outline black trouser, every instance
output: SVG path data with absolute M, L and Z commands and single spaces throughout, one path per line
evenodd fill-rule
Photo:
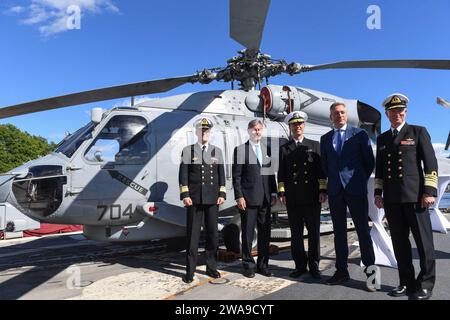
M 265 199 L 262 206 L 247 206 L 246 210 L 241 212 L 242 248 L 242 262 L 245 269 L 255 271 L 255 261 L 251 254 L 252 241 L 253 241 L 255 225 L 257 226 L 257 248 L 258 252 L 257 267 L 259 269 L 263 269 L 268 267 L 269 257 L 270 234 L 271 230 L 271 206 Z
M 384 208 L 389 225 L 390 233 L 392 239 L 395 256 L 397 260 L 400 281 L 400 285 L 406 285 L 410 292 L 423 288 L 424 289 L 432 290 L 435 282 L 435 266 L 434 251 L 433 236 L 429 211 L 413 203 L 385 204 Z M 411 244 L 409 239 L 410 229 L 412 233 L 417 246 L 420 260 L 420 272 L 416 281 L 414 268 L 412 260 L 412 253 Z
M 312 204 L 290 204 L 288 199 L 287 208 L 288 216 L 291 232 L 291 253 L 297 270 L 306 270 L 308 263 L 310 271 L 319 269 L 320 251 L 320 216 L 321 206 L 319 202 Z M 308 232 L 308 255 L 305 251 L 303 238 L 305 224 Z
M 340 193 L 329 197 L 329 204 L 332 220 L 334 232 L 334 240 L 336 256 L 336 269 L 342 271 L 347 271 L 348 267 L 347 263 L 348 259 L 347 224 L 347 206 L 351 215 L 358 237 L 361 255 L 361 260 L 366 267 L 375 264 L 375 257 L 368 221 L 368 202 L 367 195 L 350 195 L 342 189 Z
M 187 236 L 186 259 L 186 273 L 191 275 L 195 272 L 197 263 L 198 248 L 202 223 L 204 220 L 206 240 L 205 250 L 206 260 L 206 265 L 207 269 L 216 270 L 217 268 L 217 263 L 216 258 L 218 242 L 218 232 L 217 225 L 218 205 L 202 205 L 194 204 L 191 206 L 187 207 Z

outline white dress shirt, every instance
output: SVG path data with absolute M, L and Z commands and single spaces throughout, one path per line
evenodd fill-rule
M 252 148 L 252 149 L 256 156 L 257 156 L 256 147 L 257 144 L 260 148 L 261 156 L 262 158 L 262 151 L 261 144 L 259 143 L 255 143 L 251 140 L 249 140 L 250 145 Z M 272 197 L 276 198 L 277 197 L 277 193 L 272 193 L 271 196 Z M 260 165 L 262 166 L 262 162 Z
M 304 139 L 304 136 L 302 136 L 301 139 L 298 140 L 294 138 L 293 139 L 296 145 L 298 145 L 298 143 L 302 143 Z
M 342 140 L 342 148 L 345 142 L 345 131 L 347 128 L 347 124 L 346 124 L 341 128 L 339 129 L 335 128 L 334 131 L 332 143 L 333 143 L 333 147 L 336 151 L 337 141 L 337 136 L 339 131 L 337 130 L 341 130 L 340 132 Z
M 392 135 L 395 128 L 396 130 L 397 128 L 398 134 L 404 126 L 406 122 L 404 122 L 396 128 L 391 127 L 391 129 Z
M 207 152 L 209 144 L 208 143 L 208 142 L 204 145 L 199 142 L 196 144 L 198 144 L 201 150 L 203 150 L 203 146 L 206 146 L 205 150 L 203 151 Z
M 261 159 L 257 159 L 260 160 L 261 160 L 262 163 L 262 154 L 261 144 L 259 143 L 254 143 L 253 141 L 249 140 L 251 146 L 253 151 L 257 157 L 256 145 L 258 145 L 261 153 Z M 261 163 L 260 163 L 261 166 L 263 164 Z

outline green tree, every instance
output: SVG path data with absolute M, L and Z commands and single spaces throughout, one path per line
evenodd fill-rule
M 46 139 L 39 136 L 33 136 L 26 132 L 23 132 L 15 126 L 10 124 L 0 125 L 0 173 L 3 173 L 21 165 L 22 164 L 28 161 L 45 155 L 54 150 L 56 146 L 53 142 L 49 143 Z

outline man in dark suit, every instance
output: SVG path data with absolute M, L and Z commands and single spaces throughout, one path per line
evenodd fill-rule
M 375 180 L 375 205 L 379 208 L 384 208 L 388 222 L 399 273 L 400 285 L 391 291 L 389 295 L 396 296 L 409 295 L 411 299 L 425 300 L 431 297 L 435 281 L 435 260 L 433 256 L 434 250 L 432 229 L 428 207 L 433 204 L 437 195 L 438 169 L 437 161 L 430 137 L 425 127 L 406 124 L 406 118 L 408 98 L 402 94 L 396 93 L 387 97 L 383 103 L 388 118 L 392 127 L 377 138 L 377 150 Z M 420 272 L 416 280 L 412 257 L 411 244 L 409 240 L 410 229 L 415 240 L 420 259 Z
M 198 138 L 198 142 L 183 149 L 179 173 L 180 197 L 187 209 L 187 237 L 186 260 L 186 274 L 183 278 L 184 282 L 189 283 L 193 281 L 194 274 L 197 262 L 198 246 L 202 223 L 204 220 L 206 239 L 206 274 L 214 278 L 218 278 L 221 276 L 217 269 L 216 257 L 218 242 L 218 231 L 217 226 L 218 206 L 223 203 L 226 197 L 224 166 L 222 151 L 217 147 L 208 143 L 209 140 L 210 130 L 213 126 L 212 122 L 206 118 L 202 118 L 195 122 L 196 133 Z
M 350 279 L 348 271 L 347 216 L 347 206 L 353 220 L 359 241 L 362 261 L 365 267 L 364 271 L 375 262 L 375 257 L 368 224 L 368 209 L 367 186 L 368 180 L 374 168 L 374 156 L 367 133 L 363 129 L 347 126 L 347 112 L 345 104 L 337 102 L 330 106 L 330 118 L 335 128 L 321 137 L 321 157 L 323 169 L 328 178 L 327 189 L 330 211 L 333 223 L 336 258 L 336 273 L 325 282 L 330 285 L 339 284 Z M 375 291 L 376 287 L 368 281 L 367 286 L 368 291 Z
M 319 269 L 320 251 L 320 219 L 321 203 L 326 202 L 326 178 L 321 167 L 320 152 L 320 147 L 317 141 L 310 140 L 304 137 L 305 122 L 308 118 L 307 113 L 300 111 L 295 111 L 286 116 L 285 122 L 289 125 L 292 139 L 280 148 L 278 179 L 278 194 L 282 204 L 286 204 L 291 233 L 291 251 L 295 264 L 295 270 L 289 274 L 292 278 L 296 278 L 307 272 L 307 265 L 309 265 L 309 272 L 316 280 L 321 278 Z M 303 237 L 305 224 L 308 232 L 308 255 L 305 251 Z
M 258 259 L 256 267 L 256 272 L 269 277 L 273 275 L 268 269 L 270 236 L 271 228 L 271 206 L 276 203 L 276 184 L 275 177 L 271 168 L 271 151 L 269 147 L 261 143 L 263 124 L 260 120 L 251 120 L 248 125 L 249 141 L 235 148 L 233 158 L 233 165 L 232 169 L 235 197 L 241 216 L 242 242 L 242 259 L 244 270 L 244 276 L 251 278 L 255 276 L 255 262 L 251 254 L 252 241 L 254 236 L 254 229 L 257 224 L 258 248 Z

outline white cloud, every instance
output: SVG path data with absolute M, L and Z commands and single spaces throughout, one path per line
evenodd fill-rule
M 435 151 L 437 156 L 441 157 L 446 158 L 450 156 L 450 148 L 449 150 L 445 150 L 445 143 L 433 143 L 433 147 Z
M 446 148 L 445 147 L 445 143 L 434 143 L 432 144 L 434 149 L 437 150 Z
M 67 13 L 67 9 L 72 6 L 76 6 L 80 9 L 81 17 L 82 19 L 88 15 L 99 14 L 105 11 L 115 13 L 120 13 L 118 7 L 114 5 L 113 0 L 32 0 L 28 7 L 16 6 L 12 7 L 6 11 L 7 13 L 26 14 L 26 17 L 21 20 L 20 22 L 26 25 L 36 26 L 42 35 L 49 36 L 70 30 L 67 26 L 67 22 L 71 15 Z
M 131 97 L 130 97 L 114 104 L 113 107 L 114 108 L 118 107 L 131 106 Z M 154 97 L 142 96 L 138 96 L 140 97 L 135 97 L 134 104 L 135 105 L 147 101 L 156 99 Z
M 19 14 L 25 11 L 26 9 L 25 7 L 21 6 L 14 6 L 10 8 L 5 11 L 4 10 L 4 14 Z
M 49 141 L 57 143 L 61 141 L 67 134 L 67 131 L 66 133 L 56 132 L 52 132 L 54 133 L 50 133 L 44 138 L 47 139 Z

